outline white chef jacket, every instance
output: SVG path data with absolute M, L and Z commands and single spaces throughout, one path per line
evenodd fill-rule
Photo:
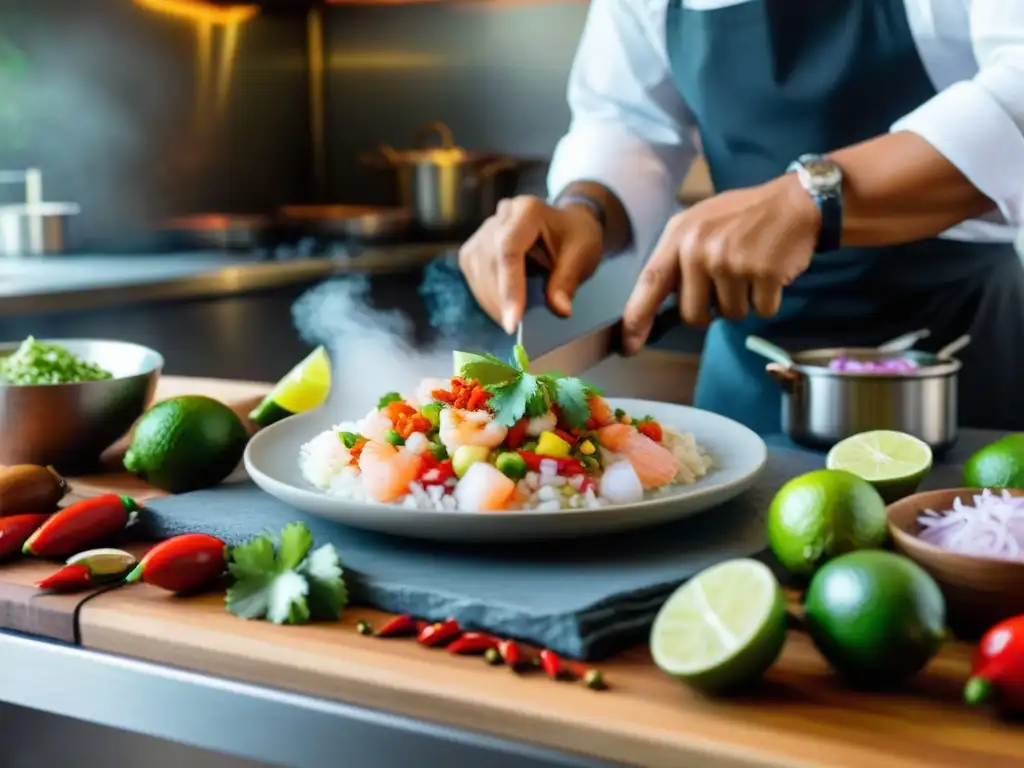
M 598 181 L 619 196 L 631 220 L 635 251 L 645 255 L 651 251 L 669 217 L 677 210 L 675 194 L 696 156 L 695 124 L 670 71 L 665 34 L 668 0 L 592 0 L 569 81 L 568 98 L 572 116 L 569 131 L 556 147 L 547 182 L 552 197 L 572 181 Z M 896 122 L 890 130 L 915 132 L 936 148 L 998 207 L 997 214 L 963 223 L 940 235 L 957 240 L 1011 242 L 1024 222 L 1024 0 L 904 0 L 909 24 L 924 66 L 938 94 Z M 687 9 L 704 11 L 756 0 L 683 0 Z

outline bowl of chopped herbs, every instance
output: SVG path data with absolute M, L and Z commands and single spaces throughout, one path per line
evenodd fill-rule
M 151 402 L 164 362 L 163 357 L 152 349 L 132 343 L 106 340 L 40 340 L 30 337 L 20 342 L 0 343 L 0 465 L 26 464 L 51 465 L 66 471 L 88 469 L 97 462 L 104 451 L 127 432 Z

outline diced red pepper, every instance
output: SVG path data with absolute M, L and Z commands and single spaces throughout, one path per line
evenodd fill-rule
M 435 647 L 440 646 L 452 641 L 462 634 L 462 630 L 456 619 L 449 619 L 445 621 L 432 624 L 423 629 L 417 636 L 417 642 L 427 647 Z
M 417 413 L 400 416 L 394 423 L 394 427 L 396 431 L 403 439 L 408 439 L 413 433 L 425 433 L 429 431 L 432 426 L 429 420 L 421 414 Z
M 455 474 L 452 465 L 451 460 L 446 459 L 442 461 L 438 461 L 429 455 L 423 455 L 423 463 L 418 480 L 423 486 L 443 485 L 450 479 L 454 478 Z
M 584 469 L 579 460 L 573 457 L 558 458 L 540 455 L 529 451 L 518 451 L 519 455 L 523 458 L 528 470 L 532 471 L 539 472 L 541 464 L 545 460 L 554 462 L 556 466 L 556 470 L 557 474 L 567 476 L 584 474 Z
M 36 586 L 42 590 L 60 593 L 68 593 L 80 591 L 93 586 L 93 580 L 88 567 L 83 564 L 65 565 L 54 573 L 38 582 Z
M 554 431 L 555 434 L 571 446 L 577 442 L 577 438 L 570 432 L 566 430 L 557 427 Z
M 661 443 L 663 436 L 663 430 L 659 423 L 653 420 L 645 420 L 637 423 L 637 430 L 643 435 L 655 442 Z
M 375 632 L 375 636 L 384 638 L 395 637 L 407 637 L 418 633 L 417 627 L 417 623 L 411 615 L 397 615 L 388 621 Z
M 398 422 L 400 418 L 410 416 L 417 413 L 416 409 L 402 401 L 395 401 L 386 405 L 381 412 L 394 423 Z
M 529 424 L 529 420 L 524 418 L 519 420 L 509 429 L 505 439 L 505 443 L 509 450 L 516 451 L 525 442 L 527 435 L 527 431 Z
M 488 649 L 497 648 L 501 641 L 497 638 L 489 634 L 477 632 L 467 632 L 452 642 L 447 648 L 448 652 L 454 654 L 463 655 L 484 654 Z
M 349 452 L 351 457 L 351 464 L 354 465 L 358 464 L 362 451 L 368 441 L 364 440 L 358 440 Z

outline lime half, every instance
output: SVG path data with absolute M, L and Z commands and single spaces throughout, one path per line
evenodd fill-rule
M 879 430 L 854 435 L 836 444 L 827 455 L 826 466 L 830 469 L 845 470 L 866 480 L 876 488 L 887 504 L 914 493 L 933 465 L 933 457 L 931 449 L 925 442 L 911 435 L 897 431 Z
M 739 559 L 724 562 L 706 569 L 678 588 L 661 608 L 652 627 L 650 646 L 653 659 L 662 670 L 696 689 L 709 694 L 727 693 L 757 681 L 777 659 L 785 642 L 787 627 L 784 599 L 778 583 L 766 564 L 750 559 Z
M 331 364 L 325 348 L 320 345 L 287 374 L 249 415 L 250 420 L 261 426 L 265 426 L 287 416 L 308 411 L 318 407 L 326 401 L 331 386 Z

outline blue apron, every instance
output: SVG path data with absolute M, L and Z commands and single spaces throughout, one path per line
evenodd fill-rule
M 887 133 L 891 124 L 936 94 L 923 66 L 906 18 L 905 0 L 750 0 L 710 11 L 682 8 L 682 0 L 670 0 L 666 26 L 667 50 L 677 86 L 695 116 L 714 186 L 719 191 L 760 184 L 784 173 L 789 163 L 803 153 L 831 151 Z M 1024 370 L 1024 272 L 1012 244 L 929 240 L 885 248 L 849 248 L 814 258 L 810 267 L 785 293 L 780 313 L 771 318 L 751 317 L 741 321 L 716 320 L 707 333 L 694 404 L 731 417 L 764 434 L 780 431 L 780 392 L 764 372 L 764 360 L 745 350 L 744 338 L 753 332 L 792 350 L 840 346 L 872 346 L 915 328 L 929 328 L 933 334 L 921 348 L 935 350 L 965 332 L 974 340 L 959 357 L 965 363 L 960 378 L 960 413 L 962 426 L 1024 430 L 1024 390 L 1013 377 Z

